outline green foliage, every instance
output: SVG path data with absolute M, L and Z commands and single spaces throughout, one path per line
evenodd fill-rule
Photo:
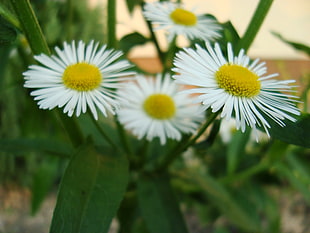
M 128 178 L 128 164 L 127 159 L 123 155 L 113 154 L 108 155 L 95 149 L 92 145 L 85 145 L 80 148 L 70 162 L 62 179 L 50 231 L 52 233 L 79 233 L 86 232 L 101 233 L 108 232 L 110 224 L 117 211 L 126 189 Z
M 0 14 L 0 45 L 3 46 L 5 44 L 9 44 L 15 41 L 15 40 L 17 36 L 17 32 L 15 28 L 11 25 L 3 18 L 2 18 Z
M 126 54 L 133 48 L 140 45 L 143 45 L 149 41 L 150 40 L 146 38 L 141 34 L 137 32 L 135 32 L 124 36 L 119 42 L 119 46 L 122 51 Z
M 285 127 L 283 127 L 272 121 L 269 121 L 270 125 L 271 125 L 270 132 L 271 136 L 275 138 L 283 141 L 289 143 L 301 146 L 308 148 L 310 148 L 310 114 L 305 113 L 298 117 L 296 122 L 294 122 L 287 120 L 284 121 L 285 125 Z

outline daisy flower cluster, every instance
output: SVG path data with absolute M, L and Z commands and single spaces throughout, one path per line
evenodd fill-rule
M 158 136 L 161 143 L 165 145 L 167 138 L 180 140 L 183 133 L 192 133 L 196 130 L 203 118 L 202 111 L 198 111 L 198 106 L 193 104 L 188 94 L 177 94 L 182 86 L 175 83 L 167 73 L 162 79 L 159 73 L 155 79 L 141 75 L 134 76 L 134 72 L 126 70 L 132 66 L 127 60 L 116 61 L 123 53 L 116 51 L 108 50 L 104 44 L 98 51 L 98 43 L 91 42 L 86 46 L 81 40 L 76 48 L 75 41 L 70 44 L 64 43 L 64 49 L 55 48 L 57 55 L 48 56 L 43 54 L 34 57 L 42 65 L 31 65 L 28 71 L 24 72 L 25 80 L 25 87 L 34 89 L 31 94 L 38 103 L 39 107 L 43 109 L 63 108 L 63 112 L 71 116 L 75 113 L 77 117 L 89 108 L 94 118 L 98 119 L 97 109 L 106 117 L 108 112 L 113 114 L 117 113 L 120 122 L 129 130 L 140 139 L 145 136 L 148 141 Z
M 87 45 L 81 41 L 76 45 L 74 41 L 70 44 L 64 43 L 64 49 L 55 48 L 56 55 L 49 56 L 42 54 L 34 57 L 41 65 L 31 65 L 28 71 L 24 72 L 25 80 L 25 87 L 34 89 L 31 94 L 38 103 L 39 107 L 43 109 L 63 108 L 63 112 L 70 116 L 74 115 L 78 116 L 89 108 L 95 119 L 98 119 L 98 109 L 105 117 L 109 113 L 116 115 L 125 128 L 140 139 L 144 137 L 149 141 L 158 136 L 161 144 L 165 144 L 168 138 L 180 141 L 182 134 L 194 133 L 204 118 L 204 111 L 211 108 L 212 112 L 220 112 L 220 117 L 229 120 L 235 118 L 236 128 L 244 132 L 248 126 L 253 129 L 262 128 L 269 136 L 270 120 L 274 121 L 281 126 L 285 126 L 284 120 L 296 121 L 293 115 L 300 115 L 298 108 L 294 106 L 297 101 L 294 96 L 282 92 L 290 92 L 292 80 L 278 81 L 273 79 L 278 74 L 266 74 L 267 70 L 265 63 L 260 63 L 258 59 L 251 61 L 242 48 L 235 56 L 231 43 L 227 43 L 227 58 L 223 53 L 218 43 L 211 47 L 210 41 L 219 37 L 220 26 L 213 20 L 207 17 L 185 9 L 182 4 L 170 2 L 145 3 L 143 14 L 149 20 L 159 28 L 164 28 L 168 30 L 170 42 L 176 35 L 184 35 L 190 39 L 201 39 L 205 41 L 206 49 L 197 44 L 195 48 L 185 48 L 176 54 L 173 63 L 173 80 L 168 73 L 164 75 L 159 74 L 154 78 L 143 76 L 129 70 L 132 65 L 126 60 L 119 60 L 123 53 L 109 48 L 105 45 L 99 48 L 99 44 L 92 41 Z M 184 85 L 192 87 L 184 89 Z

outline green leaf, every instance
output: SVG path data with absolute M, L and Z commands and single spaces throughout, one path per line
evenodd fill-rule
M 174 194 L 171 186 L 169 176 L 164 173 L 156 176 L 141 176 L 138 182 L 138 196 L 139 206 L 141 209 L 142 215 L 146 223 L 148 230 L 152 233 L 176 233 L 174 232 L 183 233 L 188 233 L 186 226 L 179 208 L 179 204 Z
M 299 50 L 306 53 L 309 57 L 310 55 L 310 47 L 304 44 L 299 43 L 294 41 L 291 41 L 286 39 L 281 35 L 280 34 L 275 32 L 271 32 L 271 33 L 285 43 L 288 44 L 294 48 L 294 49 Z
M 62 180 L 54 213 L 50 230 L 50 233 L 105 233 L 109 231 L 110 224 L 118 209 L 125 192 L 128 180 L 128 163 L 125 156 L 116 154 L 111 152 L 107 155 L 99 152 L 91 145 L 84 145 L 72 159 L 69 164 L 66 170 Z
M 302 146 L 308 148 L 310 148 L 310 114 L 306 113 L 304 113 L 297 117 L 296 116 L 297 121 L 293 122 L 288 120 L 284 120 L 285 126 L 283 127 L 271 120 L 268 121 L 271 127 L 269 130 L 271 137 L 278 139 L 287 143 Z
M 149 41 L 150 40 L 146 38 L 141 34 L 137 32 L 133 32 L 133 33 L 125 35 L 119 42 L 120 49 L 126 54 L 127 53 L 134 47 L 138 45 L 143 45 Z
M 227 173 L 229 174 L 233 174 L 236 170 L 238 166 L 238 164 L 241 158 L 244 154 L 246 145 L 249 139 L 251 130 L 247 129 L 245 133 L 238 131 L 235 132 L 228 146 L 227 153 Z
M 222 29 L 223 38 L 226 38 L 222 41 L 225 42 L 225 43 L 223 47 L 226 48 L 227 48 L 227 41 L 232 42 L 232 44 L 236 44 L 240 39 L 240 36 L 239 36 L 237 31 L 231 22 L 232 21 L 229 21 L 222 24 L 223 31 Z
M 18 139 L 1 139 L 0 142 L 0 151 L 8 153 L 16 153 L 23 154 L 30 151 L 43 152 L 55 155 L 62 157 L 70 157 L 71 154 L 73 150 L 71 146 L 70 145 L 49 139 L 25 139 L 22 138 Z

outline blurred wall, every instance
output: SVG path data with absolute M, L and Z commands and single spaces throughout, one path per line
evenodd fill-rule
M 286 38 L 290 40 L 306 44 L 310 47 L 310 0 L 274 0 L 274 1 L 258 35 L 249 51 L 249 55 L 255 57 L 260 57 L 274 59 L 278 58 L 285 59 L 308 59 L 304 54 L 296 51 L 272 35 L 270 32 L 274 31 L 279 33 Z M 230 20 L 237 29 L 240 35 L 244 35 L 243 34 L 259 1 L 257 0 L 183 0 L 188 8 L 199 6 L 199 13 L 212 13 L 220 22 L 224 22 Z M 147 35 L 147 29 L 141 15 L 141 11 L 138 7 L 131 16 L 126 9 L 125 0 L 117 0 L 118 14 L 117 13 L 118 21 L 117 36 L 119 38 L 128 33 L 136 31 Z M 150 44 L 136 49 L 132 52 L 131 56 L 136 57 L 150 57 L 155 56 L 155 50 Z M 166 41 L 163 32 L 157 32 L 162 47 L 166 48 Z M 107 0 L 89 0 L 93 6 L 95 4 L 100 4 L 104 7 Z M 179 43 L 186 45 L 185 40 L 180 40 Z

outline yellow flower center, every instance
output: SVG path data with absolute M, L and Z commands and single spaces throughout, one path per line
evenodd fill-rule
M 157 119 L 166 119 L 170 118 L 175 115 L 176 108 L 173 99 L 169 96 L 165 94 L 153 94 L 148 97 L 144 102 L 143 107 L 146 113 L 151 117 Z
M 196 25 L 197 21 L 197 19 L 196 15 L 191 12 L 180 8 L 176 8 L 172 13 L 171 11 L 170 17 L 174 22 L 174 23 L 187 26 L 191 26 Z
M 215 74 L 216 79 L 220 88 L 224 89 L 227 92 L 235 96 L 242 97 L 253 97 L 259 94 L 261 86 L 259 79 L 259 76 L 252 72 L 246 68 L 239 65 L 229 64 L 225 64 L 219 68 L 219 69 Z
M 68 66 L 65 70 L 62 77 L 63 82 L 66 87 L 72 89 L 79 91 L 89 91 L 95 89 L 100 86 L 100 84 L 102 81 L 102 76 L 98 67 L 95 66 L 87 63 L 81 62 L 83 63 L 78 63 L 71 65 Z

